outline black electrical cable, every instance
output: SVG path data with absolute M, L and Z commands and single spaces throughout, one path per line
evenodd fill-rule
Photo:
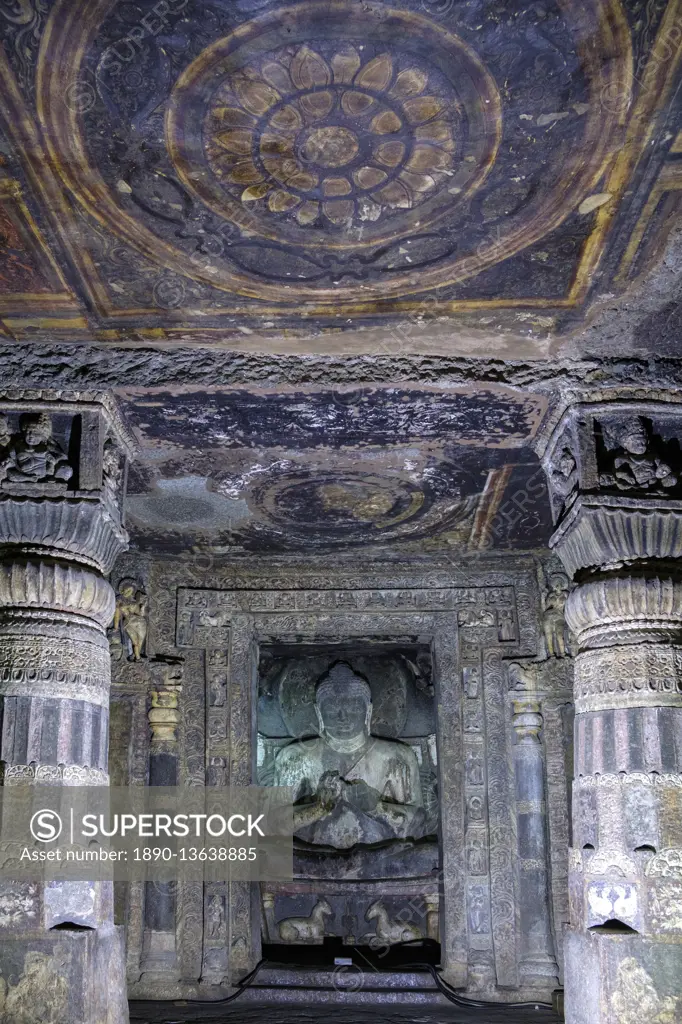
M 402 971 L 410 969 L 429 970 L 439 990 L 450 1002 L 461 1007 L 471 1009 L 498 1009 L 502 1008 L 517 1009 L 553 1009 L 551 1004 L 539 1001 L 531 1001 L 511 1003 L 504 1003 L 472 999 L 462 995 L 442 978 L 433 964 L 420 961 L 386 969 L 392 972 Z M 202 1004 L 205 1009 L 224 1006 L 239 998 L 253 982 L 261 969 L 267 966 L 283 966 L 276 961 L 261 960 L 251 972 L 236 983 L 237 991 L 229 996 L 219 1000 L 183 999 L 183 1003 Z M 410 945 L 424 940 L 417 939 L 393 944 L 391 948 Z M 311 965 L 287 962 L 286 967 L 308 969 Z M 163 1024 L 186 1024 L 181 1021 L 167 1021 Z

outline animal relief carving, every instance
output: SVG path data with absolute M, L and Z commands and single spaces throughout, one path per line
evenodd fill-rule
M 316 903 L 309 918 L 293 917 L 280 921 L 278 927 L 279 935 L 283 942 L 290 943 L 301 943 L 322 944 L 325 931 L 325 918 L 333 914 L 332 908 L 326 899 L 321 899 Z
M 414 925 L 398 920 L 391 920 L 383 901 L 379 900 L 372 903 L 365 914 L 365 919 L 369 921 L 376 920 L 376 933 L 370 939 L 371 945 L 388 945 L 420 939 L 424 937 L 420 929 Z

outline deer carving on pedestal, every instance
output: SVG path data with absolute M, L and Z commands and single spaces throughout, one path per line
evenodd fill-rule
M 326 917 L 333 914 L 332 908 L 325 898 L 317 901 L 309 918 L 293 917 L 280 921 L 278 926 L 280 938 L 286 943 L 310 943 L 323 944 Z
M 369 940 L 374 944 L 389 945 L 424 938 L 423 933 L 416 926 L 397 921 L 391 921 L 387 910 L 380 899 L 371 904 L 365 915 L 367 922 L 376 919 L 376 932 Z

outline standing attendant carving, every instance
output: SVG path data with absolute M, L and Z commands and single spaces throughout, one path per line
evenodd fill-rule
M 139 661 L 146 653 L 146 642 L 148 626 L 148 598 L 144 590 L 138 587 L 135 581 L 131 579 L 123 579 L 119 585 L 113 624 L 114 631 L 119 630 L 122 635 L 124 641 L 128 640 L 131 650 L 128 660 Z

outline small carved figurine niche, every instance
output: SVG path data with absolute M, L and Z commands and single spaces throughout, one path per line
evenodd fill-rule
M 62 489 L 73 486 L 74 474 L 73 458 L 70 454 L 73 426 L 70 417 L 52 415 L 46 411 L 11 413 L 4 411 L 0 413 L 0 484 L 19 490 L 27 486 L 39 485 Z

